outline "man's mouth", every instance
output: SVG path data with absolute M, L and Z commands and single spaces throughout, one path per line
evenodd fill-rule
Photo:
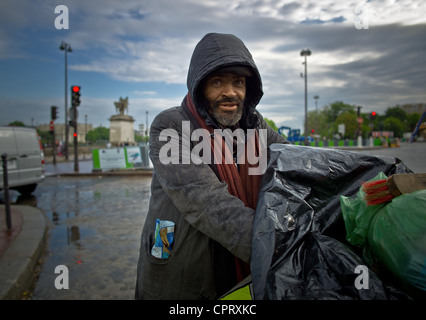
M 216 108 L 221 111 L 227 112 L 231 112 L 235 111 L 240 107 L 241 103 L 242 102 L 238 99 L 222 99 L 220 100 L 215 102 L 213 106 L 213 108 Z
M 237 109 L 238 108 L 238 104 L 236 103 L 223 103 L 218 106 L 219 109 L 223 111 L 233 111 Z

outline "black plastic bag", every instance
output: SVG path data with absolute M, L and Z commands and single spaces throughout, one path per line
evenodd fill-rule
M 362 182 L 370 180 L 380 172 L 387 174 L 411 172 L 399 159 L 384 157 L 377 157 L 349 151 L 279 144 L 272 144 L 268 150 L 268 167 L 263 177 L 253 225 L 253 234 L 251 268 L 253 280 L 254 299 L 396 299 L 409 298 L 405 293 L 384 282 L 369 268 L 366 274 L 357 273 L 356 267 L 367 265 L 345 240 L 345 229 L 339 201 L 340 195 L 351 196 L 356 194 Z M 355 286 L 358 276 L 363 276 L 363 287 Z

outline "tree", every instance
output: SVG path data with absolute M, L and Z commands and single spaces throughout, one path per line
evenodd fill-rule
M 308 112 L 308 134 L 310 134 L 311 130 L 314 130 L 315 135 L 318 135 L 322 137 L 325 136 L 329 136 L 329 124 L 327 121 L 327 116 L 325 112 L 320 110 L 314 110 Z
M 415 128 L 421 116 L 419 113 L 414 113 L 410 114 L 407 114 L 404 131 L 407 132 L 412 132 Z
M 268 124 L 271 128 L 278 132 L 278 129 L 274 121 L 272 120 L 267 119 L 269 118 L 264 117 L 264 119 Z
M 383 122 L 384 127 L 386 131 L 393 131 L 394 135 L 394 137 L 402 137 L 404 130 L 404 123 L 400 120 L 398 118 L 392 117 L 387 117 Z
M 397 106 L 389 108 L 388 108 L 385 113 L 385 118 L 389 118 L 392 117 L 400 120 L 403 121 L 406 119 L 407 115 L 405 111 L 399 107 Z
M 358 128 L 357 117 L 356 113 L 348 111 L 345 112 L 341 113 L 340 113 L 335 122 L 336 126 L 343 123 L 345 126 L 345 132 L 343 136 L 343 138 L 351 138 L 349 139 L 355 138 L 355 134 Z
M 352 127 L 356 126 L 355 131 L 357 128 L 358 124 L 356 120 L 356 107 L 352 105 L 347 104 L 341 101 L 337 101 L 329 105 L 324 106 L 321 110 L 317 110 L 308 112 L 308 129 L 310 130 L 314 129 L 316 134 L 320 135 L 322 137 L 332 138 L 333 134 L 337 132 L 337 124 L 344 123 L 346 128 L 345 132 L 345 136 L 352 134 L 353 136 Z M 340 122 L 336 121 L 339 119 Z M 353 123 L 351 122 L 353 119 Z
M 109 129 L 101 126 L 102 127 L 98 127 L 93 130 L 89 131 L 86 135 L 86 141 L 90 142 L 91 143 L 95 143 L 96 141 L 103 140 L 109 140 Z
M 324 111 L 326 115 L 328 123 L 329 122 L 330 123 L 334 122 L 341 113 L 348 112 L 356 113 L 355 108 L 355 106 L 343 103 L 342 101 L 337 101 L 333 103 L 324 107 Z
M 23 122 L 19 121 L 16 121 L 15 119 L 15 121 L 8 124 L 8 126 L 24 127 L 25 127 L 25 125 Z

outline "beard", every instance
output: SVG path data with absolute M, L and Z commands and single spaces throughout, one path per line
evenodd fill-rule
M 210 101 L 210 106 L 209 111 L 213 118 L 218 122 L 220 126 L 225 127 L 231 127 L 237 124 L 241 118 L 243 113 L 244 101 L 236 97 L 234 98 L 225 98 L 211 102 Z M 227 111 L 219 110 L 219 106 L 224 103 L 234 103 L 238 106 L 236 110 Z

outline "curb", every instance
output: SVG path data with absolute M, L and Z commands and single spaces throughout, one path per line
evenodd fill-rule
M 153 170 L 118 170 L 114 171 L 104 171 L 82 172 L 77 172 L 71 173 L 73 172 L 63 173 L 45 173 L 46 178 L 47 177 L 73 176 L 84 177 L 88 177 L 111 176 L 152 176 L 153 172 Z
M 34 207 L 14 205 L 14 209 L 18 211 L 22 214 L 23 222 L 22 230 L 2 255 L 0 261 L 0 300 L 20 300 L 24 291 L 28 289 L 32 281 L 35 268 L 41 256 L 46 243 L 47 227 L 46 221 L 42 212 L 38 209 Z M 4 210 L 4 206 L 0 205 L 0 210 Z

